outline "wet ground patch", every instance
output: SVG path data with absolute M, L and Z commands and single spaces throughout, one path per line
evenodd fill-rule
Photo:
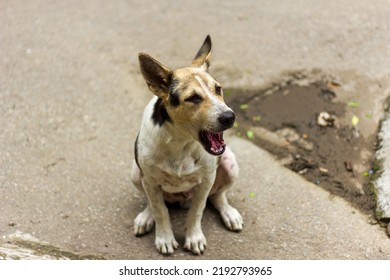
M 235 127 L 237 135 L 246 138 L 275 155 L 283 165 L 303 176 L 308 180 L 330 192 L 347 200 L 358 209 L 369 213 L 376 207 L 373 195 L 369 188 L 369 183 L 377 170 L 374 158 L 376 135 L 365 139 L 358 130 L 359 117 L 353 116 L 350 120 L 345 120 L 346 111 L 358 105 L 353 103 L 346 104 L 337 101 L 336 89 L 341 85 L 334 82 L 324 81 L 319 81 L 304 85 L 295 84 L 290 82 L 263 90 L 225 89 L 225 100 L 237 114 L 237 121 Z M 365 118 L 371 118 L 367 114 Z

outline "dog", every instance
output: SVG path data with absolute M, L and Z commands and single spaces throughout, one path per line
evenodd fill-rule
M 141 52 L 138 57 L 142 75 L 154 96 L 145 108 L 141 125 L 135 144 L 135 158 L 131 173 L 131 179 L 135 187 L 146 195 L 148 202 L 147 207 L 137 215 L 134 221 L 134 232 L 136 236 L 141 236 L 151 231 L 155 223 L 155 245 L 160 254 L 171 255 L 178 247 L 171 226 L 168 210 L 165 202 L 172 203 L 190 204 L 187 216 L 184 249 L 198 255 L 203 253 L 207 244 L 200 225 L 207 198 L 219 212 L 226 227 L 232 231 L 242 231 L 244 223 L 239 211 L 228 203 L 226 193 L 237 177 L 239 171 L 235 156 L 224 142 L 223 132 L 233 126 L 235 121 L 235 113 L 224 103 L 222 86 L 208 73 L 212 49 L 211 37 L 208 35 L 189 67 L 171 70 L 147 54 Z

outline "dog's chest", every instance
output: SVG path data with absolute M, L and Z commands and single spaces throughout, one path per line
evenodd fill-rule
M 153 177 L 157 180 L 165 192 L 174 193 L 186 191 L 201 183 L 204 177 L 204 165 L 200 164 L 199 159 L 191 157 L 186 158 L 168 159 L 155 166 Z

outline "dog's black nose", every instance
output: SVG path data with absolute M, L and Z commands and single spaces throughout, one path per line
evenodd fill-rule
M 230 111 L 226 111 L 219 116 L 218 120 L 222 126 L 223 125 L 225 128 L 229 128 L 232 127 L 235 121 L 235 116 L 234 112 L 229 110 Z

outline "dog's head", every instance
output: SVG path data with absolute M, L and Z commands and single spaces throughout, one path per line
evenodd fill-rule
M 140 68 L 143 76 L 150 90 L 159 98 L 154 107 L 153 118 L 156 125 L 164 125 L 165 121 L 168 120 L 167 125 L 173 125 L 177 130 L 190 135 L 202 144 L 206 151 L 214 155 L 219 155 L 223 153 L 225 149 L 225 144 L 223 138 L 223 131 L 233 126 L 235 119 L 235 113 L 224 103 L 222 87 L 208 72 L 210 61 L 212 45 L 210 36 L 207 36 L 203 44 L 196 55 L 191 66 L 174 70 L 171 70 L 147 54 L 141 53 L 139 55 Z

